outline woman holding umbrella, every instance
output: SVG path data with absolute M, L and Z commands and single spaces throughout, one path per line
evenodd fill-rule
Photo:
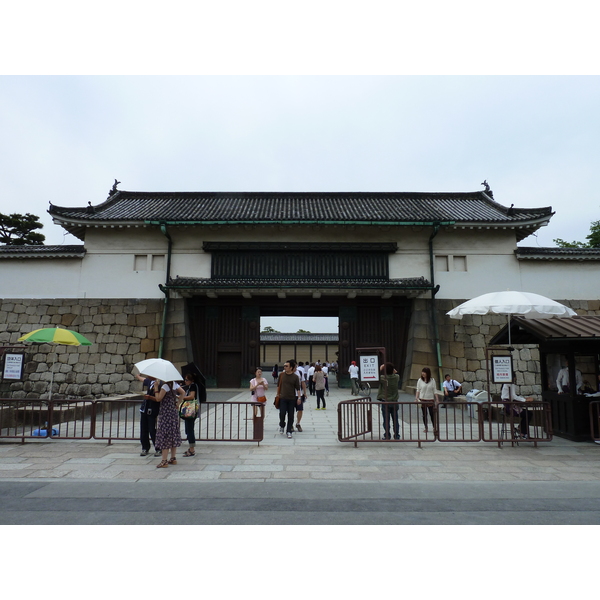
M 176 455 L 176 450 L 181 444 L 181 435 L 178 411 L 178 406 L 185 395 L 185 390 L 174 381 L 165 382 L 160 388 L 160 382 L 156 380 L 152 383 L 155 396 L 155 400 L 160 403 L 160 408 L 156 436 L 156 446 L 161 449 L 162 459 L 157 468 L 164 468 L 171 464 L 177 464 Z M 172 456 L 168 459 L 169 451 Z

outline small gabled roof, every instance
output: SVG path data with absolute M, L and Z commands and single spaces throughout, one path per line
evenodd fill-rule
M 56 259 L 54 258 L 70 259 L 83 258 L 86 252 L 84 245 L 56 245 L 52 246 L 38 245 L 29 245 L 15 246 L 9 245 L 7 246 L 0 246 L 0 259 L 28 259 L 32 258 L 41 259 Z
M 518 260 L 533 260 L 556 261 L 600 261 L 600 248 L 557 248 L 547 247 L 543 248 L 529 247 L 518 247 L 515 251 L 515 255 Z
M 511 326 L 511 341 L 515 344 L 534 344 L 551 341 L 572 341 L 576 340 L 585 341 L 600 341 L 600 316 L 578 316 L 567 318 L 533 319 L 527 319 L 520 317 L 512 317 L 510 323 L 502 329 L 490 340 L 490 345 L 503 344 L 508 344 L 508 327 Z
M 517 239 L 522 239 L 547 223 L 553 213 L 551 207 L 539 208 L 508 208 L 495 202 L 489 192 L 482 191 L 470 192 L 141 192 L 116 190 L 105 202 L 95 206 L 69 208 L 51 205 L 49 211 L 54 221 L 82 240 L 87 227 L 136 227 L 159 224 L 184 225 L 228 225 L 251 224 L 274 225 L 393 225 L 397 226 L 441 224 L 458 228 L 507 228 L 517 230 Z

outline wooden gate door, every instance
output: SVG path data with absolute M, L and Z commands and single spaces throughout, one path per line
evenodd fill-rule
M 240 352 L 218 352 L 217 377 L 217 387 L 222 388 L 239 388 L 241 384 L 242 372 L 242 360 Z

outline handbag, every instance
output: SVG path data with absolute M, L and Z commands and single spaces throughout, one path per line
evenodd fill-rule
M 266 396 L 257 396 L 256 401 L 262 403 L 266 402 L 267 399 Z
M 181 419 L 194 419 L 197 417 L 199 409 L 198 390 L 196 384 L 192 384 L 195 388 L 195 395 L 194 399 L 184 400 L 181 404 L 179 408 L 179 415 Z M 192 386 L 189 386 L 188 390 L 185 390 L 189 393 Z

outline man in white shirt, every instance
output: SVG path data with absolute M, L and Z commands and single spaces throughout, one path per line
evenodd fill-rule
M 569 393 L 570 389 L 569 374 L 569 362 L 567 359 L 566 366 L 562 368 L 559 372 L 556 383 L 558 391 L 558 393 Z M 581 393 L 583 388 L 583 383 L 581 371 L 577 369 L 575 370 L 576 386 L 576 393 Z
M 313 378 L 315 370 L 315 364 L 311 363 L 309 369 L 308 367 L 307 376 L 309 390 L 309 394 L 311 395 L 315 395 L 315 386 L 313 380 Z
M 450 374 L 446 374 L 443 384 L 445 399 L 449 400 L 453 400 L 458 395 L 462 394 L 462 385 L 457 381 L 451 378 Z
M 358 386 L 359 368 L 353 360 L 348 370 L 348 372 L 350 375 L 351 387 L 351 391 L 352 395 L 358 394 Z

